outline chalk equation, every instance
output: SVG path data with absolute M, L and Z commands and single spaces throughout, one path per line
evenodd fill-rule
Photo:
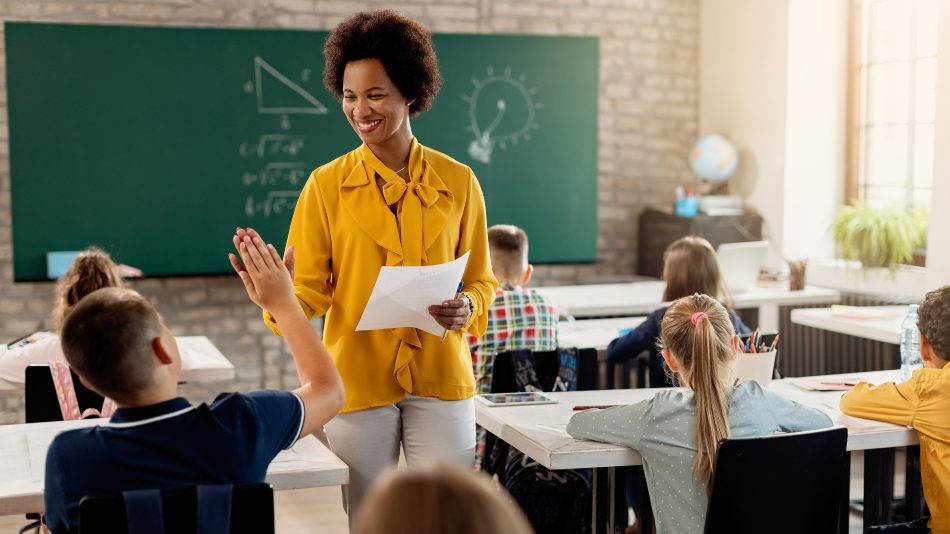
M 295 207 L 299 195 L 299 191 L 271 191 L 262 200 L 253 196 L 247 196 L 245 204 L 245 214 L 249 217 L 261 216 L 266 217 L 288 213 L 292 213 Z
M 255 141 L 241 143 L 238 149 L 240 155 L 244 158 L 256 157 L 261 158 L 272 156 L 297 156 L 304 147 L 304 136 L 292 134 L 263 134 Z
M 297 186 L 303 183 L 307 178 L 309 174 L 309 165 L 303 162 L 271 162 L 260 170 L 243 173 L 241 181 L 245 187 L 278 185 Z

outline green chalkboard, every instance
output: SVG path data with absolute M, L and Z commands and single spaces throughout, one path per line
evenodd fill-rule
M 227 273 L 226 252 L 233 227 L 251 224 L 282 245 L 298 192 L 312 169 L 359 145 L 334 98 L 322 86 L 322 46 L 328 32 L 242 29 L 159 28 L 6 22 L 5 27 L 11 174 L 14 279 L 45 279 L 47 251 L 76 250 L 95 243 L 151 276 Z M 537 263 L 591 261 L 596 257 L 598 44 L 596 38 L 439 34 L 434 39 L 445 83 L 431 111 L 413 120 L 413 131 L 420 141 L 472 166 L 485 192 L 489 224 L 504 222 L 525 227 L 531 239 L 531 260 Z

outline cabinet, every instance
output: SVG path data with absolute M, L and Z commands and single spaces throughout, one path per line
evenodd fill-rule
M 712 216 L 700 214 L 692 218 L 679 217 L 647 207 L 639 216 L 639 228 L 637 270 L 638 275 L 662 278 L 663 254 L 667 246 L 675 240 L 690 235 L 702 237 L 708 240 L 714 248 L 724 243 L 761 240 L 762 232 L 762 217 L 751 210 L 736 216 Z

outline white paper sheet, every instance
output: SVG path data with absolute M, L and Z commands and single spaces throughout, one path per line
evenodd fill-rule
M 355 330 L 359 331 L 408 327 L 416 328 L 437 336 L 442 336 L 445 330 L 428 314 L 428 307 L 454 297 L 468 261 L 469 251 L 462 256 L 448 263 L 425 266 L 382 266 L 371 295 Z

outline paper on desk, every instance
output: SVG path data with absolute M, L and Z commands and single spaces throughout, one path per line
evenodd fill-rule
M 426 266 L 382 266 L 371 295 L 355 330 L 359 331 L 408 327 L 416 328 L 440 337 L 446 330 L 428 314 L 428 307 L 454 297 L 468 261 L 469 251 L 452 262 Z

